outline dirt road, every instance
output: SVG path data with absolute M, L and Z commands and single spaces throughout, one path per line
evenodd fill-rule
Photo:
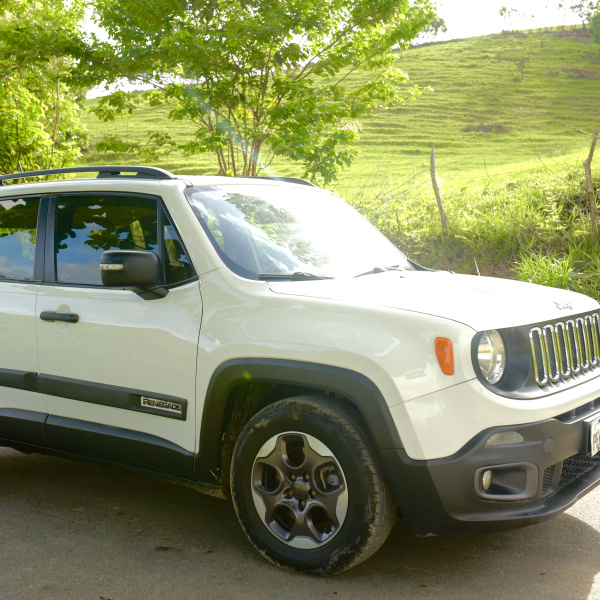
M 283 600 L 337 598 L 401 600 L 428 598 L 472 600 L 511 599 L 600 599 L 600 488 L 567 512 L 543 524 L 504 533 L 415 539 L 400 520 L 383 548 L 371 560 L 340 576 L 324 579 L 285 572 L 267 563 L 246 541 L 230 504 L 145 475 L 36 455 L 28 456 L 0 448 L 0 599 L 5 600 L 123 600 L 262 599 Z

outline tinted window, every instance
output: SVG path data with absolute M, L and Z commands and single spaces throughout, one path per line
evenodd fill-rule
M 56 233 L 56 254 L 57 280 L 63 282 L 102 285 L 99 267 L 102 252 L 113 249 L 157 251 L 157 203 L 153 200 L 145 198 L 112 195 L 107 197 L 100 196 L 62 197 L 57 204 Z
M 190 279 L 195 276 L 194 270 L 177 233 L 165 213 L 163 234 L 164 242 L 164 263 L 165 281 L 166 285 L 173 285 Z
M 0 200 L 0 277 L 9 279 L 32 280 L 34 276 L 34 266 L 36 231 L 39 203 L 39 198 L 29 199 Z

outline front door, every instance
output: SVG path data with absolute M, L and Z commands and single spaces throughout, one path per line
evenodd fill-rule
M 116 193 L 74 193 L 50 197 L 44 283 L 38 294 L 37 310 L 39 370 L 38 385 L 48 407 L 47 431 L 51 445 L 60 450 L 183 477 L 193 476 L 193 455 L 196 451 L 195 426 L 195 384 L 197 349 L 202 312 L 202 307 L 198 281 L 184 248 L 159 198 L 154 196 Z M 103 288 L 99 266 L 102 252 L 111 249 L 132 249 L 156 252 L 162 260 L 164 284 L 170 291 L 165 298 L 144 300 L 131 291 Z

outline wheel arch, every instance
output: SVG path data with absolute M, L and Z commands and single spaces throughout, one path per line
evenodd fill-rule
M 199 451 L 196 457 L 196 476 L 203 483 L 220 484 L 224 493 L 228 494 L 229 466 L 228 461 L 238 436 L 245 423 L 257 412 L 266 406 L 282 399 L 305 394 L 322 394 L 332 399 L 361 422 L 376 451 L 385 471 L 383 456 L 380 450 L 384 448 L 403 448 L 402 443 L 385 399 L 376 385 L 364 375 L 348 369 L 315 363 L 276 359 L 234 359 L 221 364 L 215 371 L 208 385 L 201 423 Z

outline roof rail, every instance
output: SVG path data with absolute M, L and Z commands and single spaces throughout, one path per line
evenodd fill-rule
M 300 178 L 288 177 L 266 176 L 255 176 L 250 178 L 280 181 L 291 183 L 294 183 L 308 186 L 317 187 L 314 183 L 308 181 Z
M 110 165 L 108 166 L 90 166 L 59 168 L 0 175 L 0 185 L 4 185 L 4 181 L 34 177 L 41 177 L 51 175 L 74 173 L 98 173 L 97 178 L 105 178 L 120 177 L 127 178 L 131 177 L 155 179 L 176 179 L 176 176 L 169 172 L 159 168 L 128 165 L 122 165 L 116 166 Z

